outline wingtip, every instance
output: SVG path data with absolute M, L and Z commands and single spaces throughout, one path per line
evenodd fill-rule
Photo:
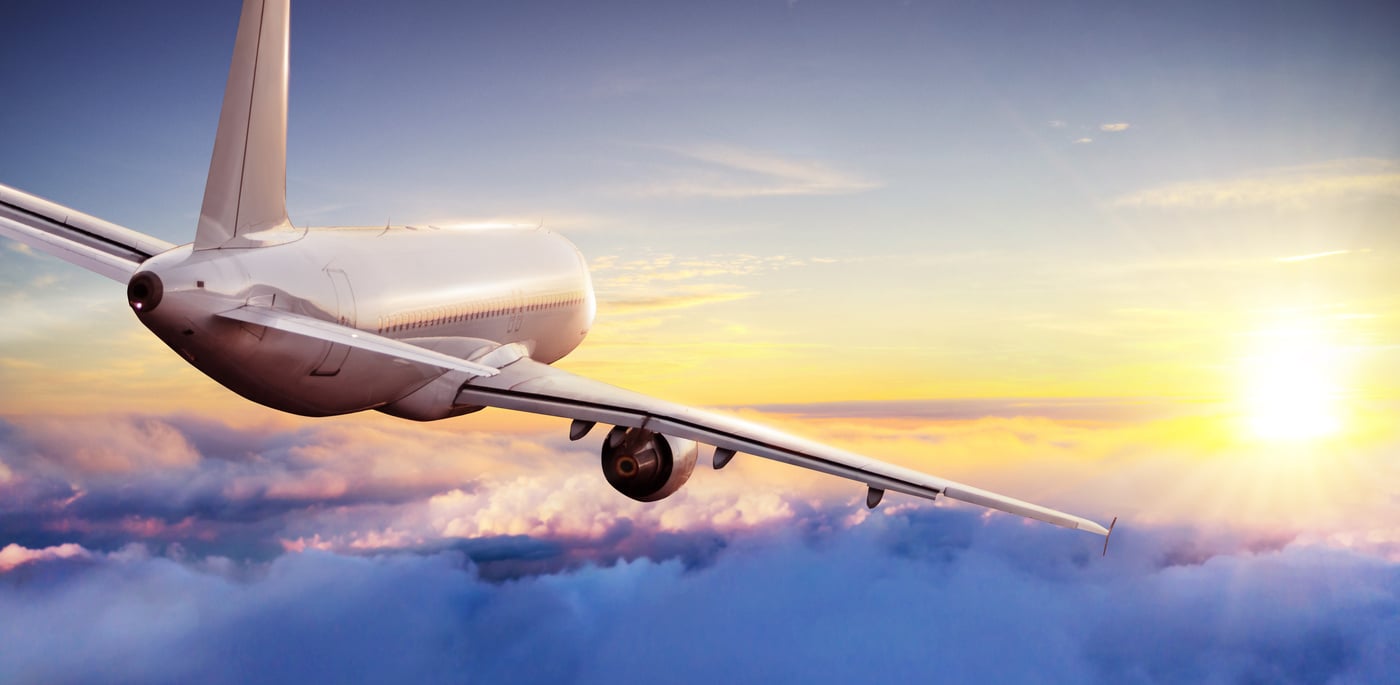
M 1105 538 L 1101 557 L 1106 555 L 1110 538 L 1113 530 L 1116 525 L 1117 517 L 1115 516 L 1107 530 L 1104 533 Z

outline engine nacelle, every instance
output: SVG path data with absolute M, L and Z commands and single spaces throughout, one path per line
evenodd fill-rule
M 689 478 L 694 468 L 698 453 L 698 445 L 693 441 L 666 436 L 644 429 L 619 427 L 612 428 L 603 444 L 601 454 L 602 469 L 607 480 L 617 491 L 635 500 L 648 502 L 660 500 L 676 492 Z

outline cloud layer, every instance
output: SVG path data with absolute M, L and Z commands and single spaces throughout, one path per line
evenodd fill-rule
M 1087 493 L 1121 490 L 1158 501 L 1184 489 L 1196 511 L 1224 486 L 1228 511 L 1170 523 L 1151 503 L 1126 512 L 1107 558 L 1098 557 L 1099 538 L 966 506 L 928 505 L 898 497 L 867 513 L 847 484 L 744 458 L 722 472 L 702 471 L 677 496 L 646 506 L 613 494 L 596 474 L 596 444 L 569 443 L 562 431 L 497 425 L 498 433 L 473 433 L 467 422 L 429 426 L 364 418 L 239 429 L 193 417 L 13 418 L 0 424 L 0 682 L 681 682 L 841 682 L 911 678 L 929 672 L 956 681 L 1107 683 L 1290 682 L 1383 682 L 1394 678 L 1400 623 L 1400 540 L 1363 529 L 1302 530 L 1232 525 L 1242 501 L 1208 469 L 1192 476 L 1189 455 L 1147 457 L 1129 450 L 1180 418 L 1171 404 L 1103 401 L 900 402 L 768 407 L 768 418 L 820 420 L 824 438 L 899 454 L 936 445 L 943 473 L 975 457 L 983 464 L 978 484 L 1010 484 L 1017 493 L 1054 493 L 1069 481 Z M 1371 521 L 1393 521 L 1393 503 Z M 1167 489 L 1167 472 L 1184 482 Z
M 734 535 L 701 563 L 688 563 L 681 554 L 488 583 L 456 552 L 360 557 L 306 551 L 251 565 L 215 558 L 195 561 L 150 557 L 139 547 L 83 561 L 54 561 L 0 577 L 0 678 L 10 682 L 306 682 L 740 682 L 839 682 L 905 680 L 930 672 L 952 681 L 1103 683 L 1295 682 L 1374 683 L 1395 676 L 1395 645 L 1400 643 L 1400 568 L 1347 552 L 1205 536 L 1185 530 L 1126 530 L 1110 557 L 1100 560 L 1087 539 L 964 512 L 920 510 L 874 517 L 850 529 L 818 513 L 783 532 Z

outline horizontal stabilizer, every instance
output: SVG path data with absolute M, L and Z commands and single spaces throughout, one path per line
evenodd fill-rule
M 0 185 L 0 234 L 117 281 L 125 283 L 141 263 L 153 256 L 174 248 L 174 244 L 119 226 L 4 185 Z

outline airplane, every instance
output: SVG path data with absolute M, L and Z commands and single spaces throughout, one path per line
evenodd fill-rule
M 738 418 L 655 399 L 549 366 L 582 344 L 593 323 L 597 306 L 586 259 L 568 239 L 541 227 L 439 228 L 299 228 L 289 220 L 285 204 L 290 0 L 244 0 L 198 223 L 192 243 L 175 245 L 0 184 L 0 233 L 126 285 L 127 302 L 139 321 L 187 362 L 225 387 L 263 406 L 305 416 L 332 416 L 371 410 L 418 421 L 441 420 L 493 407 L 571 419 L 569 438 L 581 440 L 599 423 L 611 426 L 601 444 L 601 469 L 609 485 L 634 501 L 653 502 L 677 492 L 694 471 L 701 443 L 713 448 L 711 466 L 721 470 L 740 452 L 861 482 L 873 510 L 888 490 L 930 500 L 941 496 L 1104 536 L 1105 551 L 1110 530 L 1095 521 L 804 439 Z

